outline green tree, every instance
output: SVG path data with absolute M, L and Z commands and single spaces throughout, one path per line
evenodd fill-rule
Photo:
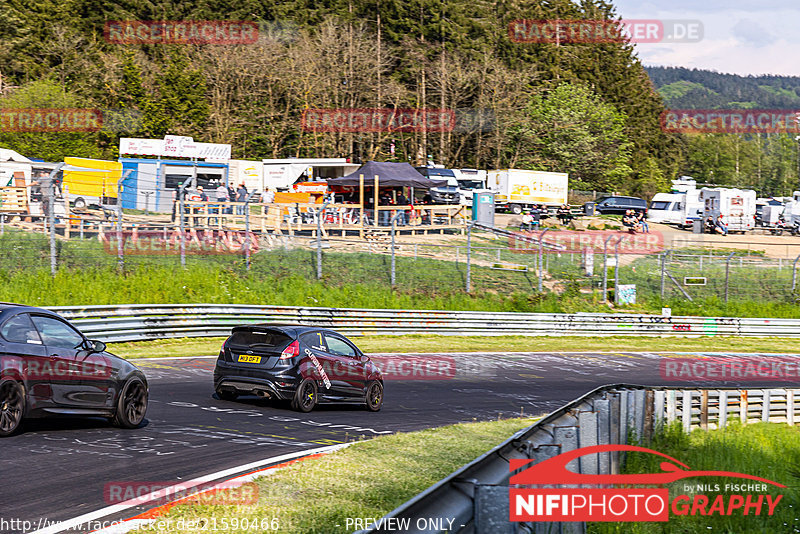
M 57 132 L 23 132 L 13 127 L 4 131 L 0 130 L 0 146 L 14 150 L 28 157 L 41 158 L 48 161 L 62 161 L 65 156 L 102 157 L 106 155 L 99 147 L 98 139 L 100 134 L 96 132 L 89 133 Z M 85 101 L 79 96 L 63 91 L 60 85 L 50 80 L 41 80 L 27 84 L 0 100 L 0 109 L 15 109 L 38 110 L 43 109 L 86 108 Z
M 564 82 L 548 93 L 532 97 L 518 126 L 513 132 L 514 144 L 520 147 L 520 158 L 514 165 L 539 170 L 568 172 L 575 186 L 577 182 L 594 189 L 610 191 L 616 189 L 628 179 L 632 172 L 629 164 L 632 145 L 625 132 L 625 116 L 585 86 Z

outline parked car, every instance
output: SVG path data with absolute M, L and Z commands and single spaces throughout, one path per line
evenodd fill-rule
M 290 401 L 293 409 L 308 413 L 320 402 L 363 404 L 370 411 L 380 411 L 383 401 L 383 378 L 380 370 L 346 337 L 332 330 L 300 326 L 277 326 L 265 324 L 234 327 L 231 336 L 223 343 L 214 372 L 214 385 L 217 396 L 224 400 L 234 400 L 241 395 L 254 395 L 282 401 Z
M 639 211 L 647 212 L 647 204 L 645 200 L 637 197 L 621 196 L 608 196 L 598 200 L 595 206 L 595 211 L 600 214 L 623 214 L 628 210 L 632 209 L 638 212 Z
M 50 416 L 105 416 L 119 427 L 134 428 L 140 425 L 145 416 L 148 400 L 148 384 L 143 373 L 133 364 L 106 351 L 106 345 L 101 341 L 87 339 L 81 332 L 59 315 L 48 310 L 16 304 L 0 304 L 0 437 L 5 437 L 19 431 L 23 419 Z

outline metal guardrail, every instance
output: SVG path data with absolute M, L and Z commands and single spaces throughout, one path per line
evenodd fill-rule
M 601 387 L 559 409 L 411 499 L 359 534 L 391 531 L 374 525 L 409 525 L 403 531 L 409 533 L 440 532 L 426 527 L 433 524 L 454 525 L 449 531 L 463 534 L 586 533 L 586 525 L 578 522 L 552 523 L 513 523 L 509 521 L 509 459 L 529 459 L 534 461 L 526 467 L 576 448 L 605 444 L 627 444 L 630 434 L 646 442 L 662 424 L 680 421 L 684 429 L 725 427 L 731 420 L 796 424 L 800 421 L 800 389 L 738 389 L 650 387 L 620 384 Z M 618 452 L 582 456 L 572 470 L 585 474 L 618 474 L 621 461 Z
M 601 336 L 624 335 L 660 336 L 669 335 L 692 336 L 765 336 L 800 337 L 800 319 L 731 318 L 719 317 L 667 317 L 651 315 L 581 313 L 569 314 L 517 313 L 506 312 L 369 309 L 205 304 L 179 305 L 144 305 L 119 306 L 56 307 L 50 308 L 76 324 L 87 335 L 108 342 L 134 341 L 175 337 L 228 336 L 231 328 L 238 325 L 267 322 L 286 324 L 303 324 L 335 329 L 352 336 L 376 334 L 393 335 L 420 334 L 495 336 L 504 335 L 547 336 Z

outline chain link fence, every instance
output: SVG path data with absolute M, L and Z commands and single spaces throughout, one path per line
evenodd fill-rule
M 382 227 L 363 236 L 333 235 L 320 226 L 321 232 L 311 231 L 291 235 L 262 232 L 257 228 L 241 230 L 181 228 L 180 222 L 120 224 L 114 213 L 103 216 L 82 216 L 67 227 L 63 224 L 48 225 L 46 218 L 23 230 L 9 224 L 8 217 L 0 214 L 0 272 L 37 271 L 54 273 L 90 269 L 98 269 L 125 273 L 149 267 L 190 268 L 197 266 L 275 276 L 283 275 L 341 285 L 373 282 L 411 292 L 459 291 L 470 294 L 527 295 L 534 299 L 550 293 L 563 298 L 581 297 L 602 303 L 606 300 L 620 306 L 646 302 L 652 305 L 677 301 L 748 301 L 764 303 L 796 303 L 798 288 L 798 257 L 770 258 L 756 251 L 688 248 L 670 249 L 658 240 L 648 243 L 649 236 L 631 236 L 619 231 L 571 232 L 564 241 L 565 232 L 521 232 L 473 227 L 432 235 L 412 235 L 405 227 Z

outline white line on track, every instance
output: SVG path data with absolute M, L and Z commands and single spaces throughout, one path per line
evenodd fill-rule
M 113 514 L 160 499 L 167 495 L 173 495 L 178 492 L 209 482 L 221 479 L 246 471 L 255 470 L 266 465 L 277 464 L 309 455 L 333 452 L 348 446 L 353 443 L 345 443 L 313 449 L 300 451 L 257 461 L 213 473 L 178 484 L 152 492 L 148 495 L 131 499 L 118 504 L 112 505 L 60 522 L 28 534 L 54 534 L 75 528 Z M 252 473 L 237 477 L 237 481 L 245 482 L 264 474 Z M 110 530 L 107 532 L 127 532 L 118 530 Z

